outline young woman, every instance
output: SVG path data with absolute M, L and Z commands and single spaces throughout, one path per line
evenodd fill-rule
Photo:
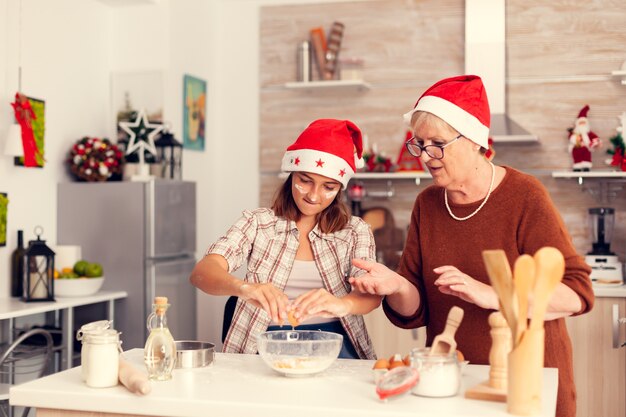
M 380 305 L 381 297 L 352 290 L 348 277 L 359 276 L 366 272 L 352 265 L 352 259 L 375 260 L 375 246 L 371 229 L 362 219 L 350 215 L 342 200 L 342 191 L 355 172 L 362 153 L 361 131 L 351 121 L 322 119 L 310 124 L 287 150 L 282 160 L 282 170 L 291 173 L 278 191 L 271 207 L 248 211 L 219 239 L 209 247 L 204 258 L 197 264 L 190 277 L 191 283 L 206 293 L 214 295 L 236 295 L 238 299 L 232 322 L 224 343 L 223 352 L 257 353 L 256 335 L 265 331 L 279 329 L 289 320 L 301 323 L 295 329 L 318 329 L 342 334 L 345 342 L 339 357 L 373 359 L 375 355 L 362 316 Z M 248 266 L 243 281 L 231 274 L 244 264 Z

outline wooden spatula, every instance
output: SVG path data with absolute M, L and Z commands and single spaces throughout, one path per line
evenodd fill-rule
M 536 274 L 534 290 L 532 319 L 531 317 L 530 329 L 541 329 L 543 327 L 547 306 L 552 293 L 556 287 L 562 280 L 565 268 L 564 257 L 558 249 L 551 247 L 544 247 L 535 252 L 534 257 Z
M 517 258 L 514 265 L 514 277 L 513 281 L 518 301 L 519 312 L 517 320 L 517 329 L 515 337 L 515 345 L 519 344 L 523 333 L 527 329 L 528 311 L 528 297 L 535 284 L 535 261 L 532 256 L 525 254 Z
M 430 351 L 430 355 L 448 355 L 455 352 L 457 344 L 454 338 L 455 333 L 463 318 L 464 312 L 460 307 L 455 306 L 450 309 L 447 319 L 445 328 L 443 332 L 435 337 Z
M 512 275 L 509 263 L 504 250 L 487 250 L 482 252 L 484 262 L 491 283 L 499 299 L 501 312 L 509 325 L 512 335 L 516 335 L 517 327 L 518 307 L 513 284 Z

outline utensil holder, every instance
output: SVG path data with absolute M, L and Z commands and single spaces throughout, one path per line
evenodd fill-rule
M 507 410 L 510 414 L 527 416 L 540 414 L 541 409 L 541 395 L 543 386 L 544 342 L 545 330 L 541 329 L 527 329 L 524 333 L 519 344 L 508 354 L 508 383 Z

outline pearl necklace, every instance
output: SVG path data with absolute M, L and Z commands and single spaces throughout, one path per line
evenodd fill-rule
M 492 192 L 495 179 L 495 167 L 493 163 L 489 162 L 491 166 L 492 170 L 491 180 L 488 192 L 486 196 L 478 208 L 472 213 L 465 217 L 458 217 L 453 214 L 449 205 L 448 201 L 447 190 L 444 189 L 444 195 L 445 205 L 450 216 L 454 219 L 458 221 L 464 221 L 472 217 L 479 212 L 486 203 L 490 196 Z

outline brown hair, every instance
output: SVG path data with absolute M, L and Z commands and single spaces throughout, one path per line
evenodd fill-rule
M 333 233 L 345 228 L 350 219 L 351 215 L 347 207 L 342 200 L 343 191 L 340 187 L 339 191 L 332 202 L 325 210 L 318 214 L 317 220 L 320 230 L 324 233 Z M 271 207 L 275 215 L 283 217 L 289 220 L 297 221 L 301 218 L 301 213 L 294 200 L 292 194 L 292 179 L 293 175 L 292 172 L 276 193 Z

